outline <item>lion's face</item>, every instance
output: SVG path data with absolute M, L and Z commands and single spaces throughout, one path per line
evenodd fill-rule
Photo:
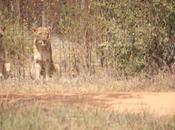
M 50 36 L 51 30 L 51 28 L 49 27 L 39 27 L 35 29 L 33 29 L 33 31 L 35 36 L 38 44 L 41 46 L 47 46 L 48 40 Z

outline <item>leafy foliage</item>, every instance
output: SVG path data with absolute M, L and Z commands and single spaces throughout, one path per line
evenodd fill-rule
M 25 36 L 20 33 L 28 29 L 30 34 L 33 26 L 40 26 L 42 22 L 53 27 L 54 31 L 60 34 L 67 40 L 71 42 L 68 48 L 69 55 L 69 59 L 65 59 L 67 64 L 71 64 L 69 70 L 74 70 L 78 74 L 81 72 L 90 72 L 90 74 L 97 72 L 99 67 L 106 69 L 112 68 L 116 73 L 133 74 L 144 71 L 144 72 L 157 73 L 166 66 L 170 67 L 173 60 L 172 51 L 175 41 L 175 2 L 172 0 L 130 0 L 109 0 L 105 1 L 103 0 L 83 1 L 85 2 L 67 1 L 63 0 L 59 1 L 55 0 L 51 2 L 47 0 L 43 1 L 38 1 L 32 0 L 31 2 L 17 3 L 13 5 L 19 5 L 19 7 L 14 6 L 16 10 L 12 9 L 9 2 L 5 2 L 2 11 L 3 21 L 9 21 L 5 24 L 9 29 L 17 23 L 17 25 L 13 37 L 14 41 L 14 45 L 6 48 L 12 48 L 19 51 L 19 53 L 23 53 L 23 50 L 28 51 L 31 46 L 27 43 L 24 37 Z M 4 39 L 10 43 L 9 35 L 10 31 L 8 31 L 7 35 Z M 7 14 L 11 17 L 6 18 Z M 16 16 L 13 14 L 19 14 Z M 29 36 L 31 40 L 33 38 Z M 170 56 L 171 54 L 171 58 L 167 58 Z

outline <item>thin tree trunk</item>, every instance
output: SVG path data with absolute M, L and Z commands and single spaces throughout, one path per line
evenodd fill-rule
M 81 0 L 81 4 L 80 2 L 81 6 L 81 10 L 84 10 L 85 8 L 85 0 Z
M 46 3 L 43 1 L 41 2 L 43 2 L 42 6 L 43 4 L 42 9 L 42 26 L 46 26 L 46 10 L 45 12 L 46 7 Z
M 20 18 L 21 14 L 20 9 L 20 0 L 16 0 L 16 12 L 18 24 L 20 22 Z

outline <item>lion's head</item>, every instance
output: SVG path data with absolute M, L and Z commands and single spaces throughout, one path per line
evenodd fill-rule
M 34 34 L 36 38 L 37 44 L 39 44 L 41 46 L 47 46 L 49 38 L 50 38 L 51 28 L 52 27 L 40 27 L 33 29 Z

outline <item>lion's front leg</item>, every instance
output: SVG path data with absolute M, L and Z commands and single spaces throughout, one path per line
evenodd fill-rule
M 35 65 L 35 79 L 38 80 L 40 79 L 41 75 L 41 71 L 42 67 L 40 63 L 38 62 L 36 62 Z
M 0 79 L 4 78 L 3 77 L 3 65 L 4 67 L 3 62 L 0 61 Z
M 46 78 L 45 76 L 46 80 L 49 80 L 50 76 L 50 61 L 48 59 L 45 64 L 45 74 Z

